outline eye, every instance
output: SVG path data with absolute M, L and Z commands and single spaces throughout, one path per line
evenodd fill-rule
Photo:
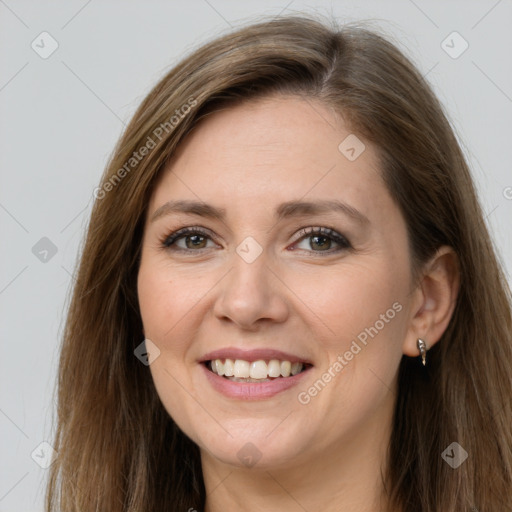
M 342 235 L 330 228 L 320 227 L 310 227 L 304 229 L 299 232 L 299 240 L 292 245 L 291 250 L 299 249 L 307 251 L 311 253 L 320 253 L 333 254 L 351 248 L 349 241 Z M 171 233 L 161 240 L 161 245 L 168 250 L 186 252 L 196 252 L 200 250 L 213 248 L 215 245 L 209 232 L 199 227 L 186 227 Z M 337 245 L 337 249 L 332 250 L 333 243 Z M 300 243 L 307 246 L 300 247 Z M 208 247 L 208 242 L 212 243 Z
M 299 246 L 296 242 L 292 247 L 292 251 L 298 248 L 309 252 L 320 253 L 326 253 L 330 254 L 339 252 L 351 248 L 351 245 L 347 239 L 342 235 L 330 228 L 320 227 L 309 227 L 311 228 L 306 228 L 299 233 L 300 237 L 299 242 Z M 336 250 L 331 250 L 333 242 L 339 246 Z M 300 247 L 300 244 L 304 244 L 306 246 Z
M 162 246 L 170 250 L 193 251 L 200 249 L 212 248 L 207 246 L 208 241 L 212 242 L 210 234 L 201 228 L 193 227 L 187 227 L 174 232 L 165 237 L 162 241 Z

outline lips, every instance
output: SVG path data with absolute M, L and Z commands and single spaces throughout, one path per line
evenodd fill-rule
M 231 398 L 248 399 L 260 399 L 267 398 L 286 390 L 298 383 L 312 366 L 309 359 L 301 356 L 272 349 L 262 349 L 244 350 L 232 348 L 227 348 L 211 352 L 202 357 L 200 362 L 206 373 L 206 377 L 215 390 Z

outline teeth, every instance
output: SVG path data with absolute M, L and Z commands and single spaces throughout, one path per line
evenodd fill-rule
M 250 363 L 244 360 L 240 360 L 236 359 L 234 365 L 234 376 L 238 378 L 249 378 L 250 374 Z
M 234 375 L 234 361 L 230 359 L 226 359 L 224 365 L 224 375 L 227 377 L 233 377 Z
M 296 375 L 297 374 L 301 371 L 303 366 L 302 363 L 301 363 L 296 362 L 291 364 L 291 370 L 290 370 L 292 375 Z
M 250 368 L 250 375 L 249 375 L 251 379 L 262 379 L 267 378 L 267 366 L 266 362 L 262 360 L 258 360 L 251 363 Z
M 280 369 L 280 362 L 277 360 L 270 360 L 268 364 L 268 376 L 271 377 L 276 378 L 281 376 Z
M 236 382 L 252 383 L 256 383 L 267 382 L 271 380 L 269 379 L 260 379 L 246 378 L 248 379 L 242 378 L 230 377 L 227 379 Z
M 223 375 L 224 373 L 224 364 L 218 359 L 214 361 L 215 368 L 215 372 L 220 375 Z
M 235 359 L 227 359 L 223 360 L 217 359 L 211 361 L 211 370 L 220 376 L 230 377 L 232 381 L 241 382 L 257 382 L 266 381 L 270 378 L 287 377 L 295 375 L 301 372 L 304 368 L 304 364 L 299 362 L 281 361 L 273 359 L 269 361 L 259 360 L 251 362 L 245 360 Z
M 286 377 L 290 376 L 291 370 L 291 362 L 287 361 L 282 361 L 280 364 L 280 372 L 282 377 Z

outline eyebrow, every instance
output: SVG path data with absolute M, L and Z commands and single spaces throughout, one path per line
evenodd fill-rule
M 312 202 L 311 201 L 290 201 L 282 203 L 276 208 L 275 215 L 278 220 L 295 217 L 316 215 L 333 212 L 339 212 L 349 217 L 362 224 L 370 224 L 369 219 L 357 209 L 344 202 L 337 200 L 320 200 Z M 155 222 L 158 218 L 175 213 L 182 213 L 195 215 L 218 220 L 224 222 L 226 218 L 226 210 L 203 202 L 190 200 L 177 200 L 167 202 L 156 210 L 151 217 L 151 222 Z

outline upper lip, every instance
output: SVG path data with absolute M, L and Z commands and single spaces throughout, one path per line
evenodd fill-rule
M 277 360 L 312 364 L 307 358 L 278 350 L 261 348 L 248 350 L 237 348 L 222 348 L 208 353 L 201 357 L 200 362 L 202 363 L 217 359 L 234 359 L 245 360 L 249 362 L 260 360 L 268 361 L 273 359 Z

